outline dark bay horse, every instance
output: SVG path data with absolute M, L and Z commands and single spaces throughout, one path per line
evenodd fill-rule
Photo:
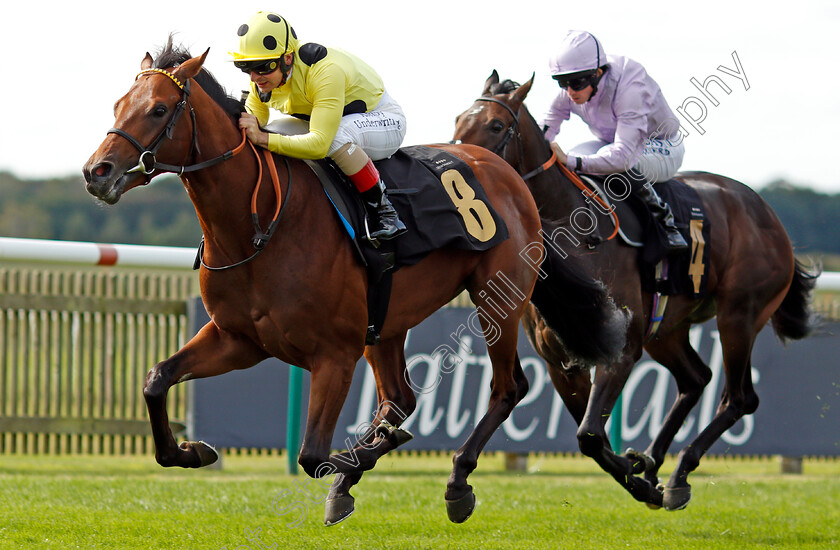
M 581 451 L 595 460 L 637 499 L 654 508 L 683 509 L 692 497 L 687 479 L 709 447 L 743 415 L 755 412 L 759 402 L 751 380 L 751 353 L 757 334 L 769 321 L 781 339 L 803 339 L 813 327 L 808 300 L 819 272 L 810 273 L 795 260 L 790 240 L 774 212 L 756 193 L 737 181 L 711 173 L 689 172 L 677 177 L 698 192 L 711 227 L 711 252 L 706 296 L 699 300 L 687 295 L 670 296 L 662 323 L 653 338 L 645 339 L 651 315 L 651 294 L 642 291 L 638 251 L 614 239 L 598 245 L 593 251 L 577 250 L 577 255 L 589 265 L 589 270 L 606 285 L 617 304 L 631 313 L 625 348 L 617 363 L 598 365 L 591 383 L 589 369 L 577 367 L 553 332 L 546 329 L 543 308 L 530 308 L 523 319 L 531 342 L 547 362 L 552 381 L 579 426 L 577 435 Z M 525 177 L 544 219 L 555 220 L 555 227 L 570 227 L 570 214 L 585 204 L 585 198 L 556 165 L 539 170 L 553 154 L 540 128 L 523 104 L 534 78 L 520 86 L 510 81 L 501 82 L 495 70 L 486 82 L 481 97 L 457 119 L 454 140 L 480 145 L 500 154 Z M 659 432 L 644 453 L 632 452 L 622 455 L 611 449 L 604 425 L 634 365 L 644 349 L 675 376 L 678 395 Z M 721 401 L 712 421 L 678 456 L 678 462 L 664 489 L 658 482 L 658 471 L 675 436 L 713 375 L 689 343 L 689 327 L 716 316 L 722 344 L 726 380 Z M 571 248 L 567 240 L 556 244 Z
M 156 461 L 164 466 L 201 467 L 217 461 L 217 452 L 204 442 L 175 442 L 166 411 L 167 391 L 178 382 L 249 368 L 271 355 L 312 373 L 308 413 L 299 462 L 309 476 L 319 478 L 335 472 L 355 480 L 384 454 L 411 437 L 397 426 L 415 409 L 415 397 L 405 377 L 404 343 L 407 331 L 466 289 L 478 307 L 486 306 L 496 276 L 503 276 L 525 296 L 504 312 L 488 306 L 479 317 L 484 331 L 494 327 L 496 337 L 487 344 L 493 367 L 492 390 L 487 412 L 457 454 L 445 496 L 452 521 L 465 521 L 476 501 L 467 480 L 485 443 L 526 393 L 528 385 L 516 352 L 518 323 L 537 278 L 537 270 L 519 255 L 525 249 L 543 252 L 537 208 L 521 177 L 505 161 L 477 146 L 441 146 L 467 163 L 483 186 L 490 202 L 508 227 L 509 239 L 484 252 L 441 249 L 394 274 L 390 306 L 379 344 L 366 347 L 368 279 L 315 174 L 305 163 L 248 148 L 236 124 L 242 108 L 202 66 L 208 52 L 194 58 L 170 40 L 156 58 L 146 54 L 135 82 L 115 106 L 115 126 L 83 168 L 88 192 L 111 205 L 125 192 L 145 184 L 161 170 L 178 173 L 195 207 L 204 237 L 200 283 L 203 301 L 211 319 L 180 351 L 151 368 L 143 387 L 156 448 Z M 376 419 L 352 451 L 329 454 L 338 416 L 349 389 L 355 364 L 363 353 L 373 368 L 380 398 Z M 326 523 L 336 523 L 352 513 L 352 497 L 344 491 L 328 500 Z M 257 229 L 274 226 L 273 238 L 254 252 L 255 217 Z M 269 173 L 279 173 L 273 190 Z

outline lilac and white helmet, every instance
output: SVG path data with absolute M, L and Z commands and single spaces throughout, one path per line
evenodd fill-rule
M 591 33 L 584 31 L 569 31 L 561 42 L 558 53 L 550 59 L 549 66 L 552 76 L 569 74 L 595 70 L 607 63 L 606 53 L 598 40 Z

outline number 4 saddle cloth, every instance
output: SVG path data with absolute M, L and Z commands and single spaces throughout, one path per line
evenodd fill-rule
M 377 248 L 370 246 L 365 225 L 365 209 L 358 194 L 331 160 L 306 161 L 319 177 L 329 198 L 335 207 L 336 212 L 358 251 L 362 262 L 375 272 L 384 255 L 392 253 L 393 269 L 415 264 L 434 250 L 446 247 L 476 251 L 488 250 L 508 238 L 508 230 L 504 222 L 491 205 L 483 188 L 468 165 L 459 158 L 441 149 L 427 146 L 404 147 L 388 159 L 375 162 L 387 189 L 388 196 L 407 228 L 405 233 Z

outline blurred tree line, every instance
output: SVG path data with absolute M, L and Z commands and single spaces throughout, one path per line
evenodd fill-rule
M 47 180 L 20 180 L 10 174 L 0 172 L 0 236 L 98 242 L 194 247 L 198 244 L 201 234 L 194 209 L 178 177 L 167 175 L 154 179 L 149 189 L 126 193 L 118 204 L 110 207 L 93 199 L 85 190 L 81 176 Z M 788 232 L 798 253 L 808 255 L 840 255 L 840 234 L 835 225 L 840 218 L 840 195 L 825 194 L 778 179 L 760 189 L 759 193 L 775 210 Z
M 7 173 L 0 173 L 0 236 L 27 238 L 129 244 L 138 244 L 195 247 L 202 236 L 195 211 L 185 189 L 177 176 L 165 175 L 153 180 L 148 189 L 130 192 L 124 195 L 116 205 L 110 206 L 95 200 L 85 189 L 82 176 L 45 180 L 19 180 Z
M 759 194 L 771 205 L 788 232 L 797 254 L 831 254 L 835 255 L 840 254 L 840 228 L 836 225 L 840 219 L 840 194 L 828 194 L 797 186 L 784 180 L 776 180 L 759 190 Z

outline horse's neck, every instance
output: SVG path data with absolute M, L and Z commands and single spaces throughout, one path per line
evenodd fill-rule
M 540 216 L 547 219 L 560 220 L 568 217 L 573 210 L 584 203 L 583 198 L 573 183 L 566 178 L 558 166 L 553 165 L 546 170 L 532 177 L 526 182 L 530 189 L 540 210 Z M 536 130 L 523 135 L 523 158 L 518 169 L 523 174 L 542 165 L 552 154 L 550 148 L 542 145 L 546 141 Z
M 250 145 L 246 144 L 243 150 L 232 158 L 207 168 L 186 174 L 181 178 L 195 206 L 209 255 L 223 262 L 238 261 L 254 252 L 251 239 L 255 232 L 251 214 L 251 201 L 262 163 L 261 183 L 256 204 L 262 230 L 266 230 L 275 211 L 277 198 L 266 161 L 262 154 L 262 149 L 257 146 L 255 153 Z M 199 123 L 197 131 L 200 152 L 192 162 L 198 163 L 215 158 L 233 149 L 242 142 L 242 135 L 221 108 L 207 94 L 194 94 L 195 108 L 206 116 L 198 117 Z M 285 170 L 278 169 L 282 191 L 284 195 L 287 187 Z

